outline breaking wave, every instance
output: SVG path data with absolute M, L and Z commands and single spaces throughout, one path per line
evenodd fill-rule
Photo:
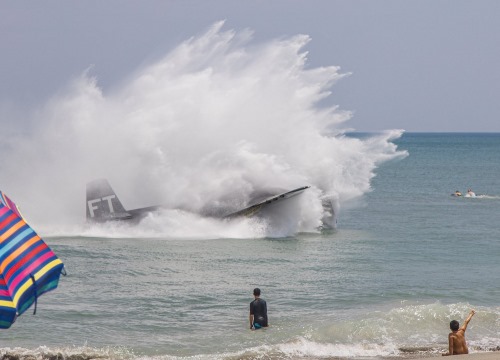
M 397 306 L 387 311 L 374 311 L 345 319 L 340 318 L 335 321 L 311 324 L 301 327 L 282 325 L 272 327 L 259 334 L 254 334 L 262 345 L 251 346 L 248 339 L 240 344 L 242 349 L 194 355 L 180 352 L 176 355 L 167 354 L 174 352 L 158 348 L 152 348 L 137 352 L 126 346 L 112 346 L 95 348 L 85 344 L 81 346 L 41 346 L 32 349 L 0 347 L 0 357 L 5 360 L 88 360 L 93 359 L 114 360 L 126 360 L 229 359 L 323 359 L 327 358 L 344 359 L 390 358 L 395 359 L 409 359 L 438 356 L 447 351 L 447 342 L 448 324 L 451 319 L 462 319 L 470 308 L 470 304 L 462 303 L 444 305 L 438 302 L 430 304 L 410 304 Z M 482 325 L 471 323 L 468 338 L 468 345 L 471 353 L 490 352 L 500 351 L 498 344 L 499 336 L 496 326 L 500 318 L 498 308 L 480 307 Z M 284 331 L 283 337 L 278 335 Z

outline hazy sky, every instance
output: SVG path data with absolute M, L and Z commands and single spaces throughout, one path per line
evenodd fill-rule
M 339 65 L 342 72 L 353 73 L 335 85 L 329 102 L 355 113 L 348 125 L 362 132 L 397 128 L 409 131 L 475 131 L 500 132 L 500 1 L 469 0 L 393 0 L 389 1 L 325 0 L 260 0 L 256 1 L 218 0 L 168 0 L 120 1 L 112 0 L 58 1 L 0 1 L 0 121 L 7 126 L 24 121 L 23 117 L 34 111 L 90 66 L 103 90 L 116 88 L 139 68 L 161 57 L 181 42 L 204 32 L 216 21 L 225 20 L 224 29 L 241 30 L 247 28 L 253 30 L 255 42 L 301 34 L 308 34 L 313 40 L 306 46 L 310 67 Z

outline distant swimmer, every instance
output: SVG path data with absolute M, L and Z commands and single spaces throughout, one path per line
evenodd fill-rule
M 468 354 L 468 348 L 466 344 L 465 337 L 465 333 L 467 326 L 475 312 L 474 310 L 471 310 L 470 313 L 464 323 L 460 328 L 458 320 L 452 320 L 450 323 L 450 328 L 452 331 L 449 335 L 449 349 L 448 353 L 441 355 L 445 356 L 454 355 Z
M 249 317 L 250 325 L 250 329 L 253 330 L 259 329 L 263 327 L 268 327 L 267 306 L 266 301 L 260 298 L 260 294 L 261 292 L 259 288 L 255 288 L 253 291 L 254 299 L 250 304 L 250 313 Z
M 464 196 L 469 197 L 476 197 L 476 194 L 472 191 L 473 190 L 469 188 L 466 195 Z
M 451 194 L 453 196 L 458 196 L 456 197 L 462 196 L 462 193 L 458 190 L 456 190 L 455 193 Z

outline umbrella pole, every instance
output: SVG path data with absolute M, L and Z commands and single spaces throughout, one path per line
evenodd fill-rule
M 37 303 L 37 287 L 35 279 L 33 275 L 31 273 L 30 276 L 33 282 L 34 290 L 34 310 L 33 315 L 36 315 Z

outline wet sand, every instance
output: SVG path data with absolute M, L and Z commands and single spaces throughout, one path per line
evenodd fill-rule
M 414 359 L 417 360 L 422 360 L 435 359 L 433 360 L 440 358 L 444 360 L 444 359 L 455 360 L 466 360 L 464 359 L 473 360 L 500 360 L 500 351 L 496 351 L 498 352 L 475 353 L 463 355 L 445 356 L 447 357 L 439 356 Z

